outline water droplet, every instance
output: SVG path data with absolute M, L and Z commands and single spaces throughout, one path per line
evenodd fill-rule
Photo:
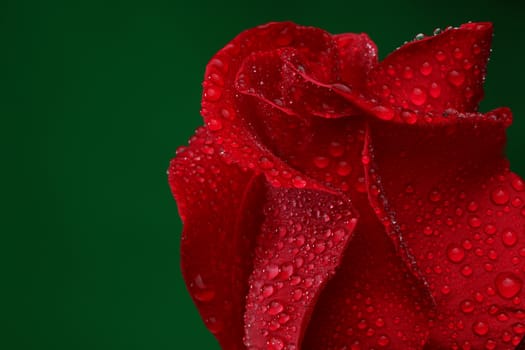
M 209 120 L 208 119 L 207 125 L 210 130 L 215 131 L 222 129 L 222 123 L 219 119 L 213 118 Z
M 461 60 L 459 59 L 463 58 L 463 53 L 461 49 L 459 48 L 455 48 L 453 51 L 453 57 L 458 60 Z
M 517 295 L 521 291 L 523 282 L 519 277 L 514 274 L 510 272 L 504 272 L 497 275 L 495 280 L 495 284 L 498 294 L 502 297 L 507 299 L 511 299 Z
M 276 337 L 273 337 L 268 341 L 267 346 L 267 350 L 283 350 L 284 348 L 284 343 L 281 339 Z
M 413 103 L 418 106 L 419 106 L 423 105 L 426 101 L 427 96 L 425 91 L 419 88 L 414 88 L 411 93 L 410 98 L 412 102 Z
M 316 156 L 318 157 L 314 157 L 313 162 L 316 167 L 320 169 L 324 169 L 328 167 L 330 162 L 329 158 L 321 156 Z
M 472 275 L 473 274 L 473 270 L 471 266 L 470 265 L 466 265 L 462 267 L 461 272 L 463 276 L 468 277 Z
M 350 174 L 352 170 L 352 169 L 351 165 L 347 162 L 346 161 L 342 161 L 338 163 L 336 171 L 340 176 L 346 176 Z
M 473 312 L 475 308 L 473 301 L 469 300 L 465 300 L 461 302 L 460 307 L 460 308 L 462 312 L 467 314 Z
M 271 280 L 275 278 L 279 273 L 279 267 L 276 265 L 271 264 L 267 266 L 266 267 L 266 273 L 267 279 Z
M 446 54 L 442 51 L 440 50 L 436 52 L 435 57 L 437 61 L 442 62 L 446 60 Z
M 377 344 L 382 347 L 385 347 L 389 345 L 390 344 L 390 340 L 388 336 L 386 335 L 380 335 L 377 340 Z
M 403 71 L 403 78 L 408 79 L 412 79 L 414 75 L 412 68 L 408 66 L 406 66 Z
M 432 190 L 429 195 L 429 199 L 430 201 L 435 203 L 440 201 L 441 199 L 441 193 L 437 190 Z
M 480 54 L 481 53 L 481 49 L 479 45 L 477 44 L 473 44 L 472 49 L 473 53 L 476 55 Z
M 441 87 L 435 82 L 433 82 L 430 86 L 429 93 L 431 97 L 435 98 L 439 98 L 439 97 L 441 93 Z
M 407 110 L 406 110 L 401 113 L 401 116 L 406 123 L 410 125 L 412 125 L 416 123 L 417 121 L 417 116 L 414 112 Z
M 215 291 L 211 290 L 203 290 L 201 291 L 196 291 L 194 294 L 195 299 L 202 302 L 208 302 L 212 301 L 215 297 L 216 294 Z
M 221 89 L 213 87 L 209 87 L 205 90 L 204 95 L 204 97 L 206 100 L 214 102 L 219 100 L 222 94 L 222 93 Z
M 499 205 L 504 205 L 509 202 L 510 198 L 510 196 L 508 192 L 503 188 L 500 187 L 491 192 L 491 199 L 494 204 Z
M 480 227 L 482 223 L 479 217 L 475 216 L 471 216 L 473 217 L 470 217 L 468 222 L 471 227 L 476 228 Z
M 502 234 L 501 238 L 504 245 L 510 247 L 514 246 L 517 242 L 518 240 L 518 236 L 515 231 L 511 230 L 505 230 Z
M 300 288 L 296 289 L 292 292 L 292 298 L 296 301 L 300 300 L 302 298 L 303 294 L 303 293 L 302 289 L 298 289 Z
M 216 334 L 220 333 L 224 327 L 224 323 L 222 321 L 218 320 L 214 317 L 210 317 L 205 320 L 205 322 L 207 327 L 210 331 L 211 333 Z
M 334 142 L 336 141 L 332 142 L 331 142 L 329 146 L 329 152 L 331 156 L 336 157 L 341 157 L 344 153 L 344 146 L 338 142 Z
M 454 244 L 450 244 L 447 248 L 447 255 L 450 261 L 454 263 L 460 263 L 465 257 L 465 253 L 462 247 L 459 246 Z
M 274 287 L 270 285 L 265 285 L 267 286 L 263 286 L 262 291 L 262 296 L 266 298 L 272 295 L 273 295 L 274 291 Z
M 269 159 L 265 157 L 261 157 L 259 161 L 259 165 L 262 169 L 269 170 L 267 169 L 272 169 L 274 165 Z
M 515 177 L 512 181 L 511 183 L 513 188 L 518 192 L 520 192 L 525 191 L 525 183 L 521 178 L 517 177 Z
M 433 69 L 433 68 L 429 62 L 425 62 L 421 65 L 420 69 L 420 73 L 424 76 L 427 76 L 431 74 Z
M 281 267 L 279 275 L 279 279 L 282 280 L 286 280 L 294 273 L 294 269 L 293 264 L 289 263 L 287 264 L 283 264 Z
M 518 322 L 518 323 L 513 324 L 512 328 L 515 334 L 521 335 L 525 334 L 525 325 L 522 323 Z
M 488 324 L 482 321 L 478 321 L 474 323 L 472 327 L 473 332 L 478 335 L 483 336 L 487 334 L 489 330 L 489 328 Z
M 274 315 L 278 315 L 280 313 L 284 310 L 284 307 L 280 302 L 276 301 L 272 301 L 269 305 L 267 311 L 268 314 L 274 316 Z
M 306 187 L 307 183 L 304 179 L 299 176 L 296 176 L 292 181 L 293 186 L 296 188 L 301 189 Z
M 449 72 L 447 76 L 448 81 L 453 85 L 457 87 L 461 86 L 465 81 L 465 74 L 461 71 L 455 70 L 453 70 Z

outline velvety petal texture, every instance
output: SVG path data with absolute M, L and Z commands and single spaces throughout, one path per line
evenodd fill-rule
M 245 31 L 215 55 L 206 68 L 201 112 L 206 125 L 198 129 L 187 147 L 180 148 L 169 167 L 169 181 L 184 225 L 181 248 L 181 266 L 188 289 L 208 329 L 215 335 L 223 349 L 233 350 L 482 349 L 519 349 L 525 330 L 525 181 L 511 171 L 504 155 L 505 131 L 512 121 L 512 112 L 506 107 L 479 114 L 493 31 L 491 23 L 470 23 L 436 32 L 431 36 L 420 35 L 378 62 L 376 46 L 366 34 L 331 34 L 319 29 L 287 22 L 272 23 Z

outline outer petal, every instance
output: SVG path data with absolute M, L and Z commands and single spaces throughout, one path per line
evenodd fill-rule
M 486 66 L 490 52 L 493 28 L 491 23 L 469 23 L 457 28 L 449 28 L 440 34 L 406 44 L 391 54 L 378 65 L 369 75 L 369 86 L 370 92 L 387 105 L 400 106 L 409 109 L 428 112 L 433 111 L 439 113 L 450 108 L 465 112 L 476 111 L 479 103 L 483 97 L 483 84 L 486 72 Z
M 397 255 L 393 245 L 384 232 L 384 228 L 370 209 L 362 211 L 354 237 L 346 251 L 344 260 L 336 275 L 324 291 L 309 325 L 303 348 L 310 350 L 369 349 L 422 349 L 428 337 L 429 331 L 428 319 L 431 308 L 429 299 L 421 285 L 409 272 L 402 261 Z M 366 208 L 368 203 L 364 202 L 358 208 Z
M 256 233 L 262 220 L 261 202 L 264 198 L 260 178 L 255 177 L 253 173 L 242 170 L 234 164 L 226 164 L 220 156 L 218 147 L 211 139 L 205 129 L 198 129 L 188 148 L 181 149 L 171 163 L 169 170 L 169 181 L 184 224 L 181 247 L 181 262 L 183 274 L 190 293 L 207 327 L 217 338 L 224 349 L 245 349 L 242 341 L 243 333 L 243 318 L 245 299 L 248 289 L 247 281 L 252 265 L 251 255 Z
M 438 316 L 433 325 L 428 349 L 462 348 L 483 349 L 514 349 L 525 332 L 525 317 L 523 280 L 525 268 L 525 185 L 522 179 L 509 171 L 507 161 L 502 157 L 505 140 L 505 124 L 491 122 L 484 116 L 477 121 L 466 119 L 453 125 L 430 128 L 400 126 L 378 122 L 371 126 L 371 140 L 367 162 L 371 200 L 384 224 L 412 268 L 428 287 L 435 302 Z
M 245 322 L 246 337 L 245 344 L 250 349 L 266 349 L 270 350 L 293 349 L 300 349 L 302 338 L 319 295 L 341 261 L 343 253 L 357 221 L 349 202 L 340 196 L 321 191 L 289 189 L 279 189 L 268 187 L 265 208 L 265 220 L 257 240 L 257 247 L 255 251 L 254 270 L 250 278 L 250 289 L 247 299 Z

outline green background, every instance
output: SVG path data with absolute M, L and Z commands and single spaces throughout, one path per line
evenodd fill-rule
M 474 20 L 494 21 L 496 31 L 483 111 L 503 104 L 513 108 L 516 123 L 510 128 L 508 153 L 515 171 L 525 175 L 525 131 L 524 6 L 518 1 L 432 1 L 355 2 L 306 1 L 282 3 L 278 1 L 248 2 L 195 1 L 183 2 L 162 0 L 136 1 L 3 1 L 0 6 L 1 69 L 0 99 L 2 166 L 2 235 L 1 252 L 2 292 L 0 349 L 219 349 L 212 336 L 207 333 L 184 287 L 179 268 L 180 221 L 166 181 L 166 168 L 177 147 L 185 143 L 201 121 L 199 111 L 201 79 L 208 59 L 240 31 L 268 21 L 289 20 L 326 29 L 331 32 L 368 32 L 378 45 L 382 56 L 420 32 L 432 33 L 432 29 Z

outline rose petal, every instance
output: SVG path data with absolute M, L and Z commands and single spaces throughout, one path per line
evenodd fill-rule
M 353 237 L 345 253 L 345 257 L 335 276 L 327 285 L 317 305 L 306 335 L 303 348 L 310 350 L 357 349 L 422 349 L 428 337 L 429 332 L 428 319 L 430 308 L 429 299 L 421 285 L 407 270 L 402 260 L 397 256 L 393 245 L 384 232 L 384 228 L 370 209 L 361 211 L 360 220 Z M 361 203 L 360 208 L 366 208 L 367 203 Z
M 278 189 L 268 186 L 265 208 L 265 220 L 257 240 L 254 262 L 254 269 L 250 279 L 250 290 L 247 298 L 245 322 L 245 343 L 248 348 L 276 350 L 285 349 L 299 349 L 302 337 L 315 304 L 320 293 L 342 259 L 342 254 L 357 222 L 356 215 L 351 209 L 350 203 L 341 196 L 320 191 L 289 189 Z
M 483 84 L 486 72 L 486 65 L 489 57 L 493 29 L 491 23 L 470 23 L 457 28 L 451 28 L 438 35 L 405 44 L 382 61 L 369 75 L 369 90 L 386 105 L 399 106 L 413 110 L 441 112 L 449 108 L 464 112 L 476 111 L 479 103 L 483 96 Z
M 286 48 L 267 52 L 257 52 L 246 58 L 238 72 L 236 83 L 238 90 L 244 94 L 253 96 L 260 100 L 285 113 L 299 117 L 316 116 L 327 118 L 337 118 L 356 114 L 356 110 L 348 101 L 329 89 L 324 88 L 310 81 L 310 77 L 329 75 L 324 71 L 333 72 L 333 70 L 325 68 L 320 73 L 313 70 L 309 62 L 295 49 Z M 333 81 L 337 81 L 337 76 L 327 78 Z M 336 63 L 334 59 L 329 67 L 333 67 Z
M 279 122 L 278 118 L 270 119 L 276 109 L 250 96 L 238 93 L 234 84 L 238 71 L 243 61 L 254 52 L 275 50 L 285 46 L 295 48 L 309 60 L 315 59 L 320 51 L 333 44 L 328 34 L 320 30 L 307 27 L 300 27 L 292 23 L 271 23 L 244 32 L 216 54 L 207 67 L 202 106 L 202 115 L 225 156 L 243 167 L 250 168 L 264 173 L 273 186 L 304 188 L 322 188 L 318 184 L 303 178 L 302 174 L 291 168 L 276 156 L 277 148 L 269 142 L 276 132 L 285 139 L 294 138 L 295 126 L 309 121 L 289 116 Z M 321 78 L 325 66 L 324 57 L 318 57 L 316 71 Z
M 245 349 L 242 341 L 243 333 L 243 318 L 245 299 L 248 289 L 247 281 L 252 265 L 251 255 L 255 236 L 253 232 L 258 230 L 261 220 L 260 203 L 264 198 L 260 178 L 255 177 L 252 172 L 242 170 L 233 164 L 227 165 L 219 154 L 219 148 L 204 129 L 198 129 L 189 146 L 178 151 L 169 168 L 169 180 L 184 226 L 181 247 L 181 262 L 183 275 L 191 295 L 207 327 L 217 338 L 224 349 Z
M 336 44 L 338 51 L 341 82 L 357 90 L 365 88 L 368 74 L 377 65 L 378 59 L 377 48 L 374 42 L 370 39 L 368 35 L 364 33 L 359 34 L 349 33 L 335 35 L 332 37 Z
M 477 121 L 470 119 L 459 120 L 453 125 L 428 128 L 403 126 L 376 122 L 371 125 L 368 170 L 370 200 L 407 262 L 429 288 L 436 303 L 437 318 L 432 328 L 429 349 L 458 348 L 466 347 L 474 349 L 513 349 L 519 342 L 525 332 L 525 318 L 523 276 L 525 269 L 525 191 L 523 180 L 509 171 L 507 162 L 503 157 L 506 124 L 491 122 L 488 116 L 480 116 Z

